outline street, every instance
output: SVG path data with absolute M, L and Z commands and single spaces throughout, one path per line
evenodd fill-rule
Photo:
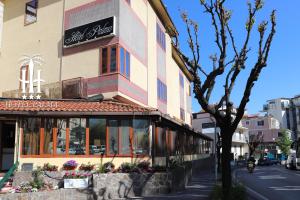
M 278 200 L 296 200 L 300 199 L 300 171 L 290 170 L 286 169 L 282 166 L 268 166 L 256 167 L 253 174 L 249 173 L 246 168 L 238 169 L 235 172 L 237 179 L 245 185 L 251 197 L 253 197 L 249 199 Z

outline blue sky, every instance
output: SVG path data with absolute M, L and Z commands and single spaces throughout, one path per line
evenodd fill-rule
M 250 43 L 251 50 L 247 64 L 248 69 L 243 71 L 236 83 L 235 90 L 232 95 L 233 102 L 238 105 L 242 96 L 246 80 L 256 58 L 257 52 L 258 37 L 256 29 L 258 23 L 264 19 L 269 19 L 270 14 L 273 9 L 277 9 L 277 31 L 272 46 L 267 68 L 264 69 L 258 81 L 253 88 L 251 97 L 247 107 L 249 113 L 255 113 L 259 112 L 266 101 L 273 98 L 284 97 L 292 97 L 300 93 L 299 81 L 300 79 L 300 68 L 299 64 L 300 54 L 300 0 L 265 0 L 265 6 L 259 13 L 256 19 L 256 25 Z M 163 0 L 179 32 L 180 49 L 189 56 L 190 52 L 186 42 L 187 36 L 185 26 L 180 17 L 180 10 L 187 11 L 191 18 L 198 22 L 199 26 L 201 50 L 202 59 L 201 63 L 207 71 L 211 70 L 211 63 L 208 57 L 216 52 L 214 40 L 214 34 L 209 16 L 203 12 L 203 8 L 199 5 L 199 0 Z M 246 4 L 247 0 L 227 0 L 226 6 L 234 12 L 230 24 L 233 30 L 234 35 L 238 44 L 242 43 L 245 37 L 245 27 L 247 8 Z M 224 79 L 220 78 L 212 96 L 212 102 L 216 102 L 223 93 L 223 83 Z M 202 109 L 194 98 L 193 103 L 193 112 L 197 112 Z

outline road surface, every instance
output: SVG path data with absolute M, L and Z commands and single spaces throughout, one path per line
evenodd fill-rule
M 235 175 L 239 181 L 243 183 L 247 188 L 252 198 L 249 199 L 266 200 L 300 200 L 300 171 L 290 170 L 286 169 L 282 166 L 268 166 L 256 167 L 253 174 L 250 174 L 245 168 L 236 170 Z

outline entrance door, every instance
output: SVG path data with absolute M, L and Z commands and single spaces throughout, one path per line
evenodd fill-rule
M 14 163 L 14 155 L 15 135 L 15 122 L 2 122 L 2 129 L 0 133 L 1 139 L 0 154 L 1 164 L 0 169 L 3 171 L 9 170 L 13 165 Z

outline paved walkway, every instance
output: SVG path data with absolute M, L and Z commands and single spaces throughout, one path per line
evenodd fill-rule
M 212 171 L 202 171 L 198 173 L 194 173 L 194 175 L 192 179 L 186 188 L 186 190 L 174 193 L 172 193 L 165 195 L 156 196 L 144 198 L 142 199 L 149 200 L 165 200 L 169 199 L 176 200 L 209 200 L 209 197 L 212 190 L 215 184 L 214 175 Z

